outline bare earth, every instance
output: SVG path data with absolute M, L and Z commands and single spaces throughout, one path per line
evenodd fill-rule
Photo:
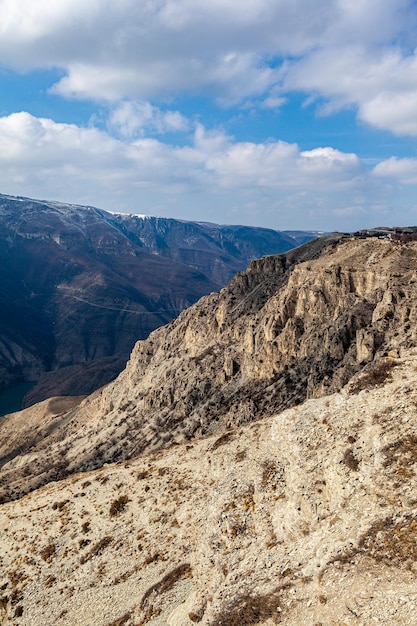
M 0 507 L 0 624 L 24 626 L 132 626 L 142 624 L 153 626 L 242 626 L 246 624 L 308 626 L 391 624 L 417 625 L 417 349 L 400 349 L 398 358 L 382 358 L 373 369 L 358 374 L 338 393 L 309 401 L 266 419 L 133 459 L 74 475 L 60 482 L 54 482 Z

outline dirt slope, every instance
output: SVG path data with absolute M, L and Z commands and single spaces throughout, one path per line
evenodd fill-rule
M 400 359 L 387 358 L 355 377 L 340 393 L 309 401 L 261 421 L 187 443 L 50 484 L 14 502 L 0 506 L 0 623 L 4 626 L 75 626 L 194 626 L 295 625 L 318 626 L 371 624 L 411 626 L 417 624 L 417 593 L 415 579 L 417 568 L 417 351 L 401 351 Z

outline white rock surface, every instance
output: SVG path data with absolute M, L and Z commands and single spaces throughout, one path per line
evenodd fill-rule
M 153 626 L 243 626 L 247 624 L 306 626 L 392 624 L 415 626 L 417 622 L 417 350 L 402 351 L 398 359 L 386 359 L 379 365 L 381 377 L 362 373 L 338 394 L 312 400 L 267 419 L 229 431 L 90 472 L 77 474 L 0 507 L 0 624 L 24 626 L 132 626 L 142 624 Z

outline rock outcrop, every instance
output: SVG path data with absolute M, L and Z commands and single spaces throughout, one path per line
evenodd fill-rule
M 168 322 L 201 297 L 224 286 L 236 272 L 246 268 L 249 261 L 264 254 L 277 253 L 298 245 L 298 239 L 272 230 L 246 227 L 227 227 L 162 219 L 112 214 L 98 209 L 0 195 L 0 258 L 2 269 L 0 280 L 0 391 L 23 381 L 41 381 L 26 398 L 25 405 L 62 393 L 73 395 L 86 394 L 108 382 L 123 369 L 135 342 L 148 336 L 151 331 Z M 66 385 L 62 385 L 63 374 L 57 371 L 66 367 Z M 96 369 L 94 377 L 84 371 L 87 367 Z
M 3 626 L 92 626 L 243 626 L 247 625 L 322 626 L 369 624 L 413 626 L 417 623 L 417 597 L 415 579 L 417 571 L 417 351 L 401 349 L 398 358 L 384 357 L 353 377 L 341 392 L 318 399 L 313 399 L 271 417 L 215 435 L 211 435 L 90 472 L 77 474 L 0 507 L 0 619 Z M 57 403 L 38 405 L 38 411 L 47 419 L 64 408 Z
M 306 400 L 338 391 L 358 372 L 371 370 L 382 359 L 416 345 L 417 331 L 414 322 L 417 316 L 417 242 L 396 243 L 375 238 L 359 239 L 336 235 L 318 239 L 285 254 L 254 261 L 246 271 L 237 275 L 223 291 L 203 298 L 168 325 L 152 333 L 148 339 L 137 343 L 126 368 L 115 381 L 86 399 L 64 419 L 60 416 L 50 434 L 26 446 L 2 467 L 0 478 L 1 498 L 5 500 L 16 498 L 48 482 L 75 472 L 91 470 L 109 462 L 127 459 L 211 434 L 221 433 L 271 415 Z M 13 416 L 1 421 L 0 433 L 4 442 L 15 423 Z M 28 440 L 28 432 L 21 431 L 22 442 Z

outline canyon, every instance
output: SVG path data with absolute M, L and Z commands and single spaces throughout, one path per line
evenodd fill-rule
M 73 395 L 88 394 L 113 379 L 124 367 L 135 342 L 148 336 L 151 331 L 168 322 L 201 297 L 224 286 L 237 271 L 244 269 L 252 258 L 291 249 L 304 238 L 315 237 L 315 233 L 295 233 L 291 236 L 268 229 L 195 223 L 171 219 L 114 214 L 95 208 L 0 195 L 0 226 L 2 274 L 0 280 L 0 391 L 31 380 L 37 383 L 24 399 L 24 407 L 54 395 Z
M 193 626 L 296 625 L 415 624 L 417 617 L 415 578 L 417 566 L 417 329 L 417 242 L 368 232 L 367 236 L 336 234 L 321 237 L 282 254 L 255 260 L 217 293 L 206 295 L 170 322 L 136 343 L 125 369 L 113 381 L 86 397 L 52 398 L 0 420 L 0 491 L 1 573 L 0 624 L 25 626 L 42 624 L 117 626 Z

